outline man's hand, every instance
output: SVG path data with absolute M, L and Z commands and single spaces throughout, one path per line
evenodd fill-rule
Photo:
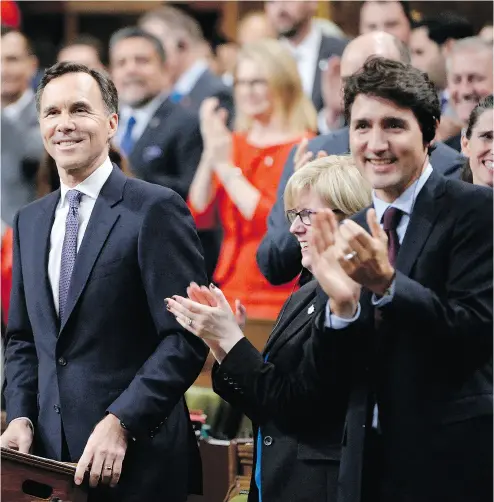
M 342 239 L 339 235 L 337 218 L 331 210 L 327 209 L 319 212 L 313 216 L 311 233 L 309 237 L 310 241 L 309 250 L 311 258 L 311 271 L 319 284 L 329 297 L 331 313 L 343 318 L 352 318 L 357 309 L 360 295 L 360 286 L 348 277 L 338 261 L 339 249 L 338 242 Z
M 127 433 L 120 424 L 120 420 L 112 414 L 108 414 L 104 419 L 97 424 L 89 438 L 83 453 L 78 463 L 74 479 L 75 483 L 78 485 L 82 483 L 86 470 L 91 466 L 89 483 L 91 487 L 96 487 L 101 479 L 101 484 L 108 484 L 112 487 L 116 486 L 120 478 L 124 458 L 126 453 L 128 441 Z
M 350 220 L 345 220 L 339 229 L 342 240 L 338 260 L 345 272 L 356 282 L 378 295 L 382 296 L 392 283 L 395 272 L 388 259 L 388 237 L 377 221 L 375 210 L 370 208 L 367 212 L 367 222 L 371 231 L 371 235 L 355 222 Z
M 22 418 L 14 420 L 10 423 L 4 432 L 0 437 L 0 446 L 11 449 L 15 449 L 22 453 L 29 453 L 33 440 L 33 431 L 28 420 Z

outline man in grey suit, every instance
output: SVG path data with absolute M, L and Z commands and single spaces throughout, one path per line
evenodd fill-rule
M 181 10 L 170 6 L 165 6 L 144 14 L 139 21 L 139 26 L 159 39 L 163 45 L 167 61 L 167 68 L 171 81 L 171 90 L 170 99 L 197 113 L 204 99 L 215 96 L 219 101 L 220 105 L 229 112 L 229 122 L 232 123 L 233 115 L 233 101 L 230 88 L 226 86 L 220 78 L 209 70 L 204 49 L 206 43 L 199 23 L 194 19 Z
M 285 165 L 284 171 L 278 187 L 278 195 L 277 200 L 268 218 L 268 230 L 257 251 L 257 262 L 260 269 L 269 282 L 275 285 L 283 284 L 295 278 L 301 271 L 300 263 L 301 255 L 300 247 L 298 243 L 289 232 L 289 226 L 284 213 L 283 196 L 286 184 L 293 172 L 316 155 L 339 155 L 349 153 L 349 137 L 348 126 L 329 134 L 318 136 L 306 144 L 302 144 L 298 149 L 293 149 Z M 404 62 L 410 62 L 410 55 L 405 46 L 396 38 L 388 33 L 380 32 L 373 32 L 358 37 L 349 44 L 342 55 L 341 64 L 341 80 L 343 81 L 362 67 L 368 57 L 376 55 Z M 431 155 L 431 163 L 436 171 L 448 177 L 459 178 L 459 172 L 464 162 L 463 157 L 454 150 L 440 142 L 435 142 L 435 148 Z M 304 282 L 305 276 L 300 278 Z
M 327 68 L 328 60 L 333 56 L 341 56 L 348 41 L 338 38 L 325 35 L 320 25 L 312 20 L 316 13 L 318 1 L 283 1 L 277 0 L 265 2 L 265 12 L 281 41 L 287 45 L 296 60 L 304 91 L 311 99 L 317 111 L 321 110 L 324 106 L 321 85 L 322 72 Z
M 15 214 L 19 209 L 33 200 L 35 196 L 35 174 L 44 149 L 39 129 L 35 105 L 34 93 L 31 88 L 31 81 L 37 69 L 37 59 L 34 54 L 29 40 L 20 32 L 11 28 L 1 27 L 1 51 L 2 63 L 1 68 L 2 148 L 1 199 L 2 219 L 10 226 Z M 9 158 L 15 157 L 23 161 L 4 162 L 4 155 Z M 14 129 L 18 130 L 19 134 L 14 134 Z

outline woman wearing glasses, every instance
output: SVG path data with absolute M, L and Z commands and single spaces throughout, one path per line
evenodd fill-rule
M 236 116 L 234 134 L 226 126 L 226 111 L 217 108 L 218 102 L 214 98 L 206 100 L 201 107 L 201 131 L 204 142 L 204 153 L 190 188 L 188 203 L 199 229 L 211 228 L 213 218 L 217 217 L 223 229 L 223 239 L 213 280 L 221 288 L 232 306 L 237 298 L 245 305 L 252 318 L 275 319 L 283 303 L 290 294 L 294 283 L 278 286 L 270 285 L 260 271 L 256 262 L 256 250 L 267 229 L 267 217 L 276 199 L 277 189 L 285 162 L 291 149 L 305 137 L 314 135 L 317 119 L 315 109 L 303 91 L 296 63 L 288 49 L 276 40 L 267 40 L 241 48 L 237 60 L 234 92 Z
M 221 290 L 214 287 L 207 288 L 192 284 L 188 291 L 189 298 L 176 297 L 167 300 L 167 307 L 181 325 L 207 343 L 217 361 L 213 368 L 213 385 L 216 392 L 233 406 L 241 410 L 252 420 L 255 436 L 254 469 L 248 501 L 281 502 L 295 501 L 328 502 L 336 500 L 338 469 L 346 402 L 345 381 L 336 389 L 329 385 L 337 365 L 312 336 L 313 320 L 323 312 L 327 299 L 315 281 L 311 281 L 291 296 L 285 303 L 263 352 L 259 353 L 243 335 Z M 309 163 L 296 172 L 289 180 L 284 197 L 287 216 L 291 224 L 290 230 L 302 247 L 302 265 L 311 270 L 311 253 L 310 240 L 312 215 L 320 209 L 330 208 L 342 219 L 352 215 L 370 204 L 370 189 L 349 157 L 329 156 Z M 351 295 L 359 295 L 360 288 L 343 273 L 336 278 Z

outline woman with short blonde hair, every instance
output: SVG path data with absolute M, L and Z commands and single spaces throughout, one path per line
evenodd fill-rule
M 189 299 L 178 296 L 167 299 L 167 308 L 183 327 L 206 342 L 217 360 L 212 371 L 213 389 L 224 399 L 251 418 L 255 437 L 255 450 L 248 502 L 283 502 L 288 501 L 337 502 L 339 463 L 348 395 L 346 381 L 341 379 L 342 367 L 324 343 L 328 336 L 314 337 L 314 322 L 324 314 L 328 298 L 313 279 L 292 295 L 284 304 L 263 353 L 259 352 L 243 334 L 221 290 L 193 284 L 188 289 Z M 302 250 L 302 265 L 311 270 L 311 214 L 327 208 L 339 213 L 341 218 L 351 216 L 371 203 L 371 189 L 348 156 L 329 156 L 311 162 L 294 173 L 288 182 L 285 194 L 286 214 L 291 223 L 290 231 L 300 243 Z M 360 294 L 360 287 L 341 270 L 340 275 L 336 272 L 330 277 L 356 297 Z M 321 420 L 321 403 L 329 403 L 328 411 Z

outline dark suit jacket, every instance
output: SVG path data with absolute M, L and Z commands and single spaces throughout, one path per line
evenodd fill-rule
M 215 97 L 219 100 L 220 106 L 228 111 L 228 120 L 229 124 L 233 124 L 234 112 L 234 107 L 232 93 L 230 88 L 226 86 L 220 78 L 207 69 L 200 77 L 188 95 L 183 97 L 179 104 L 194 112 L 198 113 L 202 103 L 206 98 Z
M 80 457 L 93 427 L 109 412 L 119 417 L 137 441 L 130 440 L 119 485 L 105 500 L 136 501 L 151 499 L 183 502 L 189 486 L 200 484 L 200 463 L 197 446 L 182 396 L 199 374 L 207 355 L 206 347 L 200 340 L 180 328 L 164 307 L 162 299 L 185 289 L 192 279 L 201 284 L 205 279 L 203 260 L 193 221 L 183 200 L 174 191 L 126 177 L 115 165 L 112 174 L 103 187 L 95 205 L 76 259 L 66 306 L 66 319 L 60 327 L 54 307 L 47 269 L 52 223 L 60 195 L 59 189 L 21 210 L 15 221 L 13 284 L 8 326 L 5 370 L 8 421 L 21 416 L 30 418 L 35 426 L 35 454 L 55 459 L 61 459 L 62 422 L 70 457 L 74 462 Z
M 312 93 L 312 101 L 317 111 L 321 110 L 324 106 L 321 87 L 321 73 L 326 64 L 328 59 L 332 56 L 341 56 L 348 42 L 347 40 L 322 35 L 315 75 Z
M 170 188 L 186 199 L 188 191 L 201 157 L 203 145 L 197 115 L 166 99 L 157 110 L 147 127 L 132 149 L 129 160 L 133 173 L 142 180 Z
M 264 444 L 262 452 L 262 500 L 273 502 L 285 502 L 305 500 L 313 502 L 335 502 L 343 425 L 346 406 L 345 381 L 332 388 L 333 379 L 327 376 L 333 366 L 329 360 L 327 365 L 319 365 L 320 370 L 316 371 L 313 354 L 323 353 L 312 337 L 314 318 L 326 303 L 327 298 L 313 280 L 291 296 L 284 306 L 262 355 L 258 352 L 246 338 L 237 343 L 224 359 L 221 365 L 215 364 L 213 368 L 213 389 L 234 407 L 243 411 L 253 420 L 255 445 L 253 469 L 255 473 L 257 450 L 257 433 L 260 425 Z M 260 500 L 253 476 L 249 496 L 249 502 Z M 268 354 L 268 363 L 263 362 Z
M 289 226 L 285 216 L 283 197 L 284 191 L 289 178 L 294 173 L 293 158 L 295 151 L 294 147 L 288 158 L 278 187 L 277 200 L 268 217 L 268 229 L 257 251 L 257 262 L 260 269 L 269 282 L 275 285 L 283 284 L 290 281 L 300 273 L 301 250 L 299 245 L 289 230 Z M 442 143 L 438 142 L 430 157 L 430 161 L 435 171 L 447 177 L 459 179 L 461 168 L 464 163 L 464 158 L 457 152 L 446 146 Z M 320 150 L 324 150 L 330 155 L 340 155 L 349 153 L 349 132 L 347 127 L 326 135 L 318 136 L 309 142 L 308 150 L 315 154 Z
M 419 194 L 397 258 L 395 292 L 391 303 L 383 307 L 380 327 L 376 331 L 370 291 L 363 290 L 360 301 L 362 309 L 359 319 L 343 330 L 323 329 L 314 335 L 326 337 L 327 349 L 338 363 L 340 370 L 339 381 L 349 380 L 352 387 L 346 421 L 346 433 L 340 467 L 340 502 L 359 502 L 365 432 L 370 430 L 373 405 L 370 395 L 376 393 L 384 451 L 383 472 L 383 494 L 378 500 L 385 502 L 478 502 L 492 500 L 492 421 L 493 241 L 492 190 L 444 178 L 433 172 Z M 365 210 L 354 218 L 365 228 Z
M 461 133 L 457 135 L 453 136 L 445 140 L 444 143 L 455 150 L 459 152 L 461 152 Z

